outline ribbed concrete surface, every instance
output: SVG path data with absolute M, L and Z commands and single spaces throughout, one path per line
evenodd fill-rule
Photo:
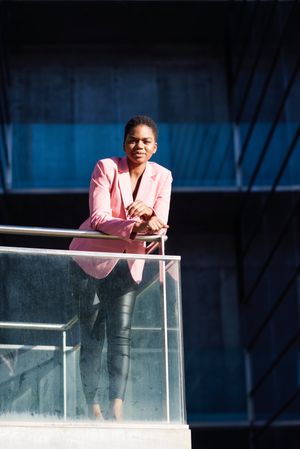
M 0 433 L 1 449 L 91 449 L 191 449 L 191 435 L 188 426 L 182 425 L 110 424 L 90 424 L 26 423 L 18 423 L 4 422 L 0 424 Z

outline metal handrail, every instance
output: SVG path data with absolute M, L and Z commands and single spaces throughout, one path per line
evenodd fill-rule
M 55 331 L 59 331 L 63 332 L 68 330 L 73 327 L 73 325 L 77 323 L 78 319 L 79 320 L 77 315 L 75 315 L 70 321 L 64 324 L 57 324 L 39 323 L 17 322 L 4 322 L 0 321 L 0 329 L 12 329 L 35 330 L 42 330 Z
M 0 234 L 25 235 L 39 236 L 58 237 L 67 237 L 90 238 L 96 238 L 114 240 L 127 240 L 121 237 L 102 233 L 103 232 L 97 231 L 79 230 L 56 228 L 30 227 L 20 226 L 12 226 L 0 225 Z M 135 240 L 150 242 L 158 242 L 167 240 L 167 236 L 163 235 L 136 235 Z

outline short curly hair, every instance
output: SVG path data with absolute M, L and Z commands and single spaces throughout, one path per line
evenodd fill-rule
M 141 125 L 145 125 L 152 129 L 155 139 L 156 141 L 158 137 L 158 128 L 156 124 L 153 119 L 147 116 L 143 115 L 136 115 L 129 119 L 129 120 L 126 124 L 124 130 L 124 144 L 127 136 L 131 130 L 137 126 Z

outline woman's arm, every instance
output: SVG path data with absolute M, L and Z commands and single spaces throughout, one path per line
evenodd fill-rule
M 109 170 L 107 170 L 103 161 L 98 161 L 94 169 L 91 180 L 89 195 L 90 217 L 90 222 L 92 229 L 100 231 L 109 234 L 118 236 L 124 238 L 130 238 L 136 220 L 132 219 L 124 219 L 112 216 L 111 199 L 112 180 L 108 175 Z
M 153 214 L 165 223 L 167 223 L 169 214 L 170 202 L 171 194 L 172 176 L 170 171 L 168 170 L 165 177 L 164 182 L 161 187 L 159 191 L 153 207 Z
M 140 223 L 136 223 L 133 228 L 133 232 L 146 232 L 150 234 L 155 233 L 165 233 L 169 226 L 167 224 L 169 212 L 171 192 L 172 176 L 170 171 L 166 171 L 166 175 L 164 177 L 164 181 L 161 187 L 158 192 L 153 208 L 148 207 L 148 206 L 141 202 L 139 202 L 143 204 L 138 204 L 136 208 L 136 215 L 144 220 Z M 128 207 L 129 210 L 133 210 L 134 203 Z

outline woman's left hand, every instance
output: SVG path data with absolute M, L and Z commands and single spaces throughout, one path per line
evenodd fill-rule
M 160 232 L 161 230 L 170 228 L 168 227 L 170 226 L 166 224 L 156 216 L 154 214 L 149 220 L 145 221 L 138 221 L 134 224 L 133 229 L 133 233 L 138 233 L 155 234 Z
M 169 227 L 170 226 L 166 224 L 160 219 L 156 216 L 155 215 L 149 219 L 147 225 L 146 230 L 148 234 L 153 234 L 157 233 L 163 229 L 168 229 Z
M 139 217 L 143 219 L 144 220 L 148 220 L 152 217 L 153 213 L 153 210 L 149 207 L 142 201 L 140 200 L 136 200 L 127 207 L 127 211 L 129 218 L 134 218 Z

